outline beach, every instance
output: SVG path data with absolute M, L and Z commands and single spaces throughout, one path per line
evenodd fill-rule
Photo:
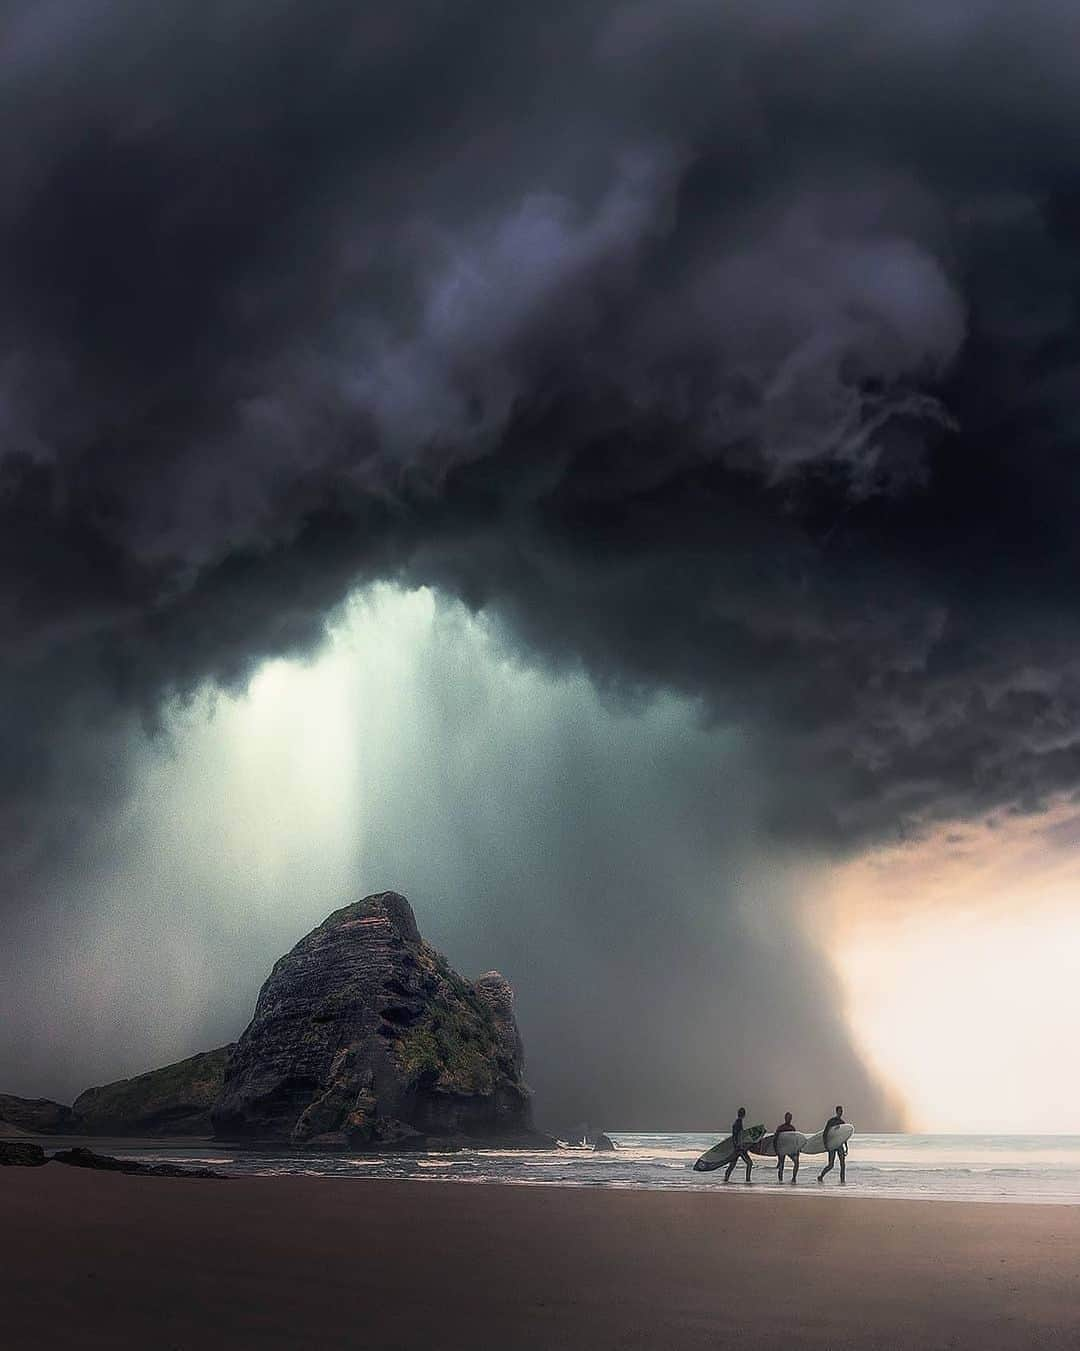
M 687 1351 L 728 1345 L 751 1348 L 998 1348 L 1075 1346 L 1080 1336 L 1080 1208 L 859 1199 L 849 1194 L 806 1205 L 787 1195 L 732 1187 L 708 1193 L 282 1177 L 198 1181 L 99 1174 L 52 1164 L 38 1169 L 8 1168 L 0 1172 L 0 1343 L 9 1351 L 33 1348 L 363 1348 L 367 1351 L 483 1351 L 487 1348 Z

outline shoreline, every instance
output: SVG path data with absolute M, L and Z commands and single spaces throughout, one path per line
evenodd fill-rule
M 962 1149 L 925 1148 L 925 1141 L 901 1136 L 861 1137 L 859 1154 L 850 1161 L 848 1186 L 841 1187 L 836 1172 L 819 1186 L 815 1177 L 821 1158 L 805 1159 L 798 1186 L 777 1185 L 771 1161 L 758 1161 L 749 1189 L 738 1169 L 727 1185 L 718 1174 L 699 1174 L 692 1167 L 697 1141 L 688 1147 L 685 1137 L 631 1137 L 614 1151 L 509 1151 L 497 1147 L 414 1151 L 322 1151 L 246 1148 L 202 1136 L 163 1137 L 45 1136 L 24 1134 L 12 1143 L 32 1144 L 50 1154 L 71 1146 L 144 1164 L 215 1168 L 230 1178 L 326 1177 L 346 1181 L 443 1181 L 576 1190 L 650 1191 L 708 1195 L 718 1192 L 763 1195 L 819 1194 L 854 1199 L 993 1205 L 1080 1206 L 1080 1154 L 1074 1136 L 1068 1149 L 1058 1150 L 1047 1136 L 1042 1150 L 1014 1150 L 1010 1141 L 989 1137 L 989 1146 L 976 1137 L 958 1137 Z
M 1080 1207 L 845 1197 L 845 1206 L 793 1206 L 765 1189 L 757 1197 L 729 1187 L 722 1193 L 486 1183 L 409 1186 L 390 1180 L 289 1176 L 231 1178 L 226 1185 L 185 1178 L 145 1178 L 52 1166 L 5 1169 L 0 1181 L 0 1305 L 5 1348 L 178 1348 L 311 1347 L 459 1351 L 503 1345 L 522 1351 L 703 1351 L 730 1344 L 764 1350 L 788 1341 L 806 1349 L 1074 1347 L 1080 1335 Z

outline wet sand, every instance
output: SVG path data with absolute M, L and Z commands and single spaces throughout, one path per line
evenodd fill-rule
M 51 1164 L 42 1169 L 0 1168 L 0 1344 L 9 1351 L 33 1348 L 155 1348 L 196 1351 L 218 1348 L 360 1348 L 385 1351 L 529 1351 L 679 1351 L 702 1348 L 964 1348 L 1073 1347 L 1080 1343 L 1080 1208 L 796 1197 L 728 1189 L 690 1194 L 456 1184 L 373 1182 L 293 1177 L 204 1181 L 97 1174 Z

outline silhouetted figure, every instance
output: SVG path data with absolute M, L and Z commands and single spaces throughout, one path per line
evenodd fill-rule
M 783 1184 L 784 1174 L 785 1156 L 781 1154 L 779 1149 L 781 1133 L 793 1131 L 797 1129 L 792 1121 L 792 1112 L 786 1112 L 784 1122 L 774 1130 L 774 1141 L 777 1147 L 777 1167 L 778 1181 Z M 791 1156 L 793 1168 L 791 1182 L 795 1184 L 799 1169 L 800 1157 L 798 1151 Z
M 739 1107 L 736 1118 L 732 1125 L 731 1132 L 734 1152 L 725 1173 L 724 1182 L 728 1182 L 732 1172 L 737 1163 L 741 1159 L 745 1162 L 747 1183 L 751 1181 L 752 1160 L 747 1149 L 743 1144 L 744 1120 L 746 1113 L 745 1107 Z
M 819 1183 L 823 1182 L 825 1175 L 833 1169 L 835 1162 L 839 1158 L 841 1185 L 846 1183 L 845 1167 L 847 1151 L 846 1142 L 835 1149 L 828 1149 L 828 1162 L 816 1179 Z M 823 1131 L 823 1137 L 827 1146 L 829 1131 L 835 1127 L 844 1123 L 843 1112 L 843 1107 L 838 1105 L 835 1110 L 835 1115 L 830 1118 Z

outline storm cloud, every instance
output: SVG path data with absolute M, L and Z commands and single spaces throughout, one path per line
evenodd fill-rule
M 1080 99 L 1070 62 L 1080 22 L 1069 4 L 913 3 L 891 13 L 845 3 L 552 3 L 535 12 L 485 3 L 311 4 L 6 4 L 0 74 L 5 195 L 0 211 L 0 636 L 3 642 L 0 802 L 5 903 L 30 911 L 130 786 L 130 749 L 167 703 L 211 684 L 240 689 L 266 658 L 313 651 L 329 614 L 353 588 L 378 579 L 434 587 L 483 612 L 522 658 L 631 701 L 666 691 L 752 740 L 766 830 L 785 845 L 836 849 L 992 809 L 1030 810 L 1078 785 L 1076 468 Z

